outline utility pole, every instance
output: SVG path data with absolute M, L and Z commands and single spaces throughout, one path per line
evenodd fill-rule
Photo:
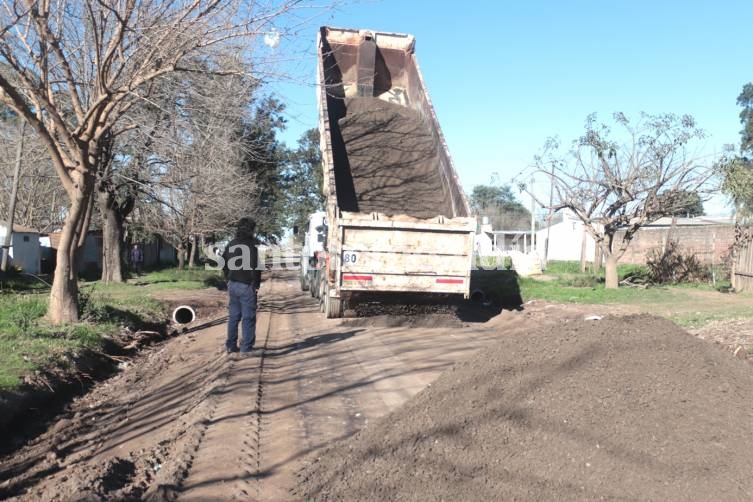
M 20 177 L 21 161 L 23 152 L 23 148 L 25 127 L 25 120 L 19 117 L 19 139 L 17 145 L 15 161 L 14 175 L 8 214 L 7 218 L 5 238 L 2 247 L 2 259 L 0 265 L 1 272 L 7 272 L 9 254 L 9 250 L 11 246 L 14 220 L 15 208 Z
M 531 237 L 530 241 L 531 245 L 531 252 L 535 251 L 535 212 L 536 202 L 533 193 L 534 178 L 531 177 L 530 185 L 531 203 Z
M 555 172 L 555 163 L 556 162 L 552 161 L 552 166 L 550 182 L 549 212 L 547 218 L 547 229 L 545 245 L 544 256 L 544 268 L 546 269 L 548 262 L 548 251 L 550 236 L 550 230 L 552 225 L 553 211 L 553 203 L 554 185 L 553 180 Z

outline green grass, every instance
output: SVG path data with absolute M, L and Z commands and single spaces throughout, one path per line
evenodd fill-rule
M 667 295 L 671 293 L 668 288 L 634 288 L 624 287 L 616 289 L 606 289 L 603 283 L 592 279 L 581 279 L 571 278 L 548 280 L 542 280 L 531 278 L 519 278 L 518 282 L 523 302 L 533 299 L 545 300 L 560 303 L 603 304 L 632 303 L 649 303 L 655 301 L 664 301 Z
M 716 285 L 706 283 L 640 287 L 621 287 L 617 289 L 605 289 L 603 275 L 596 277 L 589 273 L 581 273 L 577 262 L 550 262 L 548 269 L 543 276 L 523 278 L 510 271 L 476 271 L 472 277 L 472 287 L 481 289 L 500 298 L 505 305 L 513 305 L 516 300 L 521 303 L 536 299 L 550 302 L 567 304 L 620 305 L 629 306 L 629 310 L 654 313 L 665 316 L 683 326 L 697 328 L 712 321 L 753 317 L 753 309 L 750 309 L 752 295 L 724 293 L 724 284 L 718 281 Z M 620 278 L 645 272 L 645 267 L 633 265 L 619 265 L 618 272 Z
M 111 295 L 118 295 L 129 294 L 144 288 L 149 291 L 184 290 L 199 289 L 216 286 L 222 279 L 222 271 L 207 270 L 203 268 L 189 269 L 177 269 L 173 268 L 150 272 L 143 275 L 131 278 L 127 283 L 103 284 L 98 281 L 86 283 L 87 287 L 92 287 Z
M 603 270 L 596 276 L 589 272 L 582 273 L 578 262 L 563 262 L 551 261 L 548 265 L 543 277 L 535 278 L 518 278 L 518 285 L 523 302 L 533 299 L 537 299 L 561 303 L 610 304 L 628 302 L 649 302 L 664 298 L 668 293 L 668 289 L 663 287 L 649 288 L 637 288 L 623 287 L 616 289 L 605 289 Z M 645 273 L 645 266 L 627 264 L 618 266 L 618 273 L 620 280 L 626 277 Z
M 49 289 L 49 278 L 39 278 L 35 276 L 19 273 L 14 271 L 0 276 L 0 293 L 18 292 L 22 292 L 26 293 L 44 291 Z
M 133 330 L 147 328 L 153 329 L 162 324 L 165 318 L 164 305 L 149 294 L 154 291 L 198 289 L 214 285 L 220 280 L 220 272 L 201 269 L 183 270 L 170 269 L 149 273 L 131 280 L 127 283 L 106 285 L 97 281 L 80 283 L 80 323 L 55 328 L 46 322 L 48 296 L 46 292 L 40 292 L 34 281 L 13 283 L 13 287 L 5 287 L 0 295 L 0 389 L 6 390 L 18 387 L 23 381 L 25 375 L 44 367 L 67 365 L 69 355 L 102 348 L 105 335 L 116 333 L 125 326 Z
M 213 270 L 207 270 L 201 267 L 190 269 L 181 269 L 173 268 L 150 272 L 140 277 L 134 278 L 133 281 L 137 283 L 155 284 L 158 283 L 183 283 L 202 284 L 207 280 L 221 275 L 221 271 Z
M 83 350 L 97 348 L 101 342 L 103 333 L 116 328 L 110 324 L 98 324 L 83 323 L 59 327 L 52 327 L 44 321 L 47 307 L 47 295 L 38 294 L 16 295 L 2 294 L 0 298 L 0 389 L 14 388 L 21 384 L 24 375 L 45 365 L 65 363 L 63 356 L 67 353 L 77 353 Z

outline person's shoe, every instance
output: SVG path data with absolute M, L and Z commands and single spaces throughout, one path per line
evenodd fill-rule
M 240 351 L 239 353 L 240 357 L 248 358 L 249 357 L 257 357 L 261 355 L 261 350 L 257 348 L 252 348 L 251 350 L 245 351 Z
M 226 348 L 226 352 L 228 355 L 240 352 L 238 347 L 233 347 L 231 348 Z

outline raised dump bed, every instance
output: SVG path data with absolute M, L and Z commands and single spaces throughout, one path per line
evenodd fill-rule
M 323 27 L 319 37 L 320 127 L 328 226 L 327 253 L 318 285 L 323 308 L 331 316 L 340 316 L 343 300 L 352 292 L 421 292 L 429 294 L 456 294 L 468 297 L 476 221 L 472 217 L 423 82 L 414 52 L 415 40 L 409 35 Z

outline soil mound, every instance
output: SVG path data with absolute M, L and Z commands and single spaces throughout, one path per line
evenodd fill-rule
M 500 333 L 500 342 L 450 370 L 397 411 L 324 452 L 301 472 L 298 494 L 305 500 L 538 500 L 542 499 L 743 500 L 753 499 L 753 392 L 753 374 L 749 365 L 684 332 L 669 321 L 649 316 L 607 317 L 599 321 L 567 321 L 532 332 Z
M 391 103 L 375 98 L 353 98 L 346 101 L 347 115 L 339 123 L 348 156 L 359 212 L 380 212 L 389 215 L 404 214 L 419 218 L 431 218 L 441 215 L 452 217 L 452 209 L 444 192 L 439 170 L 438 144 L 428 124 L 420 118 L 418 112 L 397 104 Z

